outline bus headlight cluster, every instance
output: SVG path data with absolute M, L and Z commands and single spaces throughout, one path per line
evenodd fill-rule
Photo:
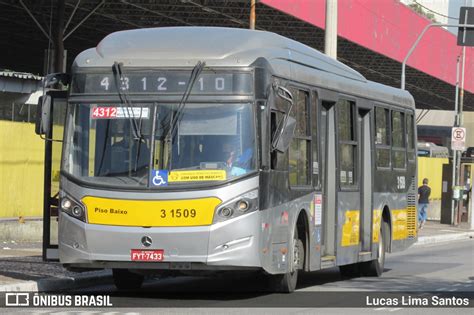
M 62 212 L 63 212 L 73 217 L 85 222 L 85 212 L 83 207 L 80 203 L 75 201 L 71 198 L 67 196 L 62 196 L 60 204 L 61 208 Z
M 244 214 L 254 211 L 258 209 L 258 190 L 253 190 L 242 195 L 218 207 L 216 212 L 217 214 L 214 219 L 214 222 L 219 222 L 224 221 L 228 219 L 237 217 Z

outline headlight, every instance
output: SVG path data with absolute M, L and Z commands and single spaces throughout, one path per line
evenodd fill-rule
M 68 198 L 64 198 L 63 200 L 62 198 L 61 204 L 61 208 L 65 210 L 69 210 L 71 208 L 72 204 L 72 203 Z
M 76 201 L 72 198 L 62 193 L 60 204 L 62 212 L 82 221 L 85 222 L 85 212 L 84 208 L 81 203 Z
M 214 223 L 224 221 L 254 211 L 258 209 L 258 190 L 253 190 L 246 193 L 223 204 L 217 208 L 216 214 L 218 214 L 214 216 Z

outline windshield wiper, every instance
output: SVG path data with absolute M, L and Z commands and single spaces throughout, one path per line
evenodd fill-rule
M 199 60 L 194 67 L 187 83 L 185 91 L 176 109 L 176 114 L 172 116 L 170 124 L 168 131 L 163 134 L 165 135 L 164 139 L 170 137 L 171 139 L 170 143 L 173 144 L 173 137 L 177 129 L 177 125 L 182 118 L 185 106 L 194 85 L 197 79 L 203 70 L 205 66 L 205 62 Z M 171 170 L 171 149 L 169 149 L 168 152 L 169 169 Z
M 119 97 L 122 103 L 126 105 L 126 110 L 133 134 L 133 139 L 138 142 L 137 152 L 136 152 L 134 169 L 135 173 L 137 171 L 138 161 L 140 157 L 140 152 L 142 140 L 142 136 L 141 132 L 142 126 L 142 107 L 140 107 L 139 117 L 138 119 L 138 124 L 135 119 L 134 107 L 128 96 L 128 93 L 126 89 L 122 89 L 121 83 L 125 81 L 123 74 L 122 63 L 114 62 L 113 68 L 114 79 Z
M 140 127 L 134 119 L 133 105 L 128 96 L 128 92 L 122 88 L 121 83 L 125 80 L 123 76 L 122 63 L 114 62 L 114 64 L 112 67 L 116 89 L 122 104 L 125 104 L 126 114 L 127 115 L 132 129 L 134 140 L 141 140 L 142 137 L 141 132 L 141 112 L 139 121 Z M 130 112 L 131 109 L 131 114 Z
M 171 122 L 171 129 L 170 134 L 172 138 L 176 129 L 179 121 L 181 120 L 187 100 L 195 83 L 205 66 L 205 62 L 198 61 L 198 62 L 195 66 L 192 71 L 186 87 L 185 91 L 177 107 L 176 112 Z

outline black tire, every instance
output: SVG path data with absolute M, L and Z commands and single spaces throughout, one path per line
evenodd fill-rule
M 388 224 L 386 221 L 382 221 L 379 242 L 378 258 L 374 260 L 362 263 L 361 266 L 362 272 L 364 276 L 379 277 L 381 276 L 384 270 L 385 257 L 390 238 L 389 233 L 390 229 Z
M 140 289 L 142 285 L 144 280 L 144 276 L 131 272 L 126 269 L 113 269 L 113 277 L 114 283 L 118 290 L 123 291 L 132 291 Z
M 293 255 L 294 263 L 293 262 L 294 269 L 293 271 L 283 274 L 269 276 L 270 283 L 270 287 L 273 292 L 286 293 L 291 293 L 296 289 L 298 276 L 298 271 L 303 269 L 304 262 L 305 256 L 305 251 L 303 243 L 301 239 L 299 239 L 297 231 L 295 230 L 293 251 Z

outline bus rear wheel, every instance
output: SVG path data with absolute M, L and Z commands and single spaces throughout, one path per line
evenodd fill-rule
M 304 268 L 303 267 L 305 256 L 305 252 L 303 243 L 301 239 L 299 239 L 297 231 L 295 233 L 293 240 L 293 259 L 292 270 L 287 273 L 279 275 L 271 275 L 269 280 L 271 289 L 275 292 L 286 293 L 291 293 L 296 289 L 298 276 L 298 271 Z
M 378 251 L 378 255 L 377 259 L 370 261 L 362 263 L 361 267 L 363 275 L 367 276 L 378 277 L 382 275 L 384 268 L 385 259 L 386 251 L 388 246 L 389 234 L 390 229 L 388 224 L 386 221 L 382 221 L 380 234 L 379 237 Z
M 123 291 L 131 291 L 140 289 L 142 285 L 144 280 L 144 276 L 132 272 L 126 269 L 113 269 L 113 277 L 114 283 L 118 290 Z

